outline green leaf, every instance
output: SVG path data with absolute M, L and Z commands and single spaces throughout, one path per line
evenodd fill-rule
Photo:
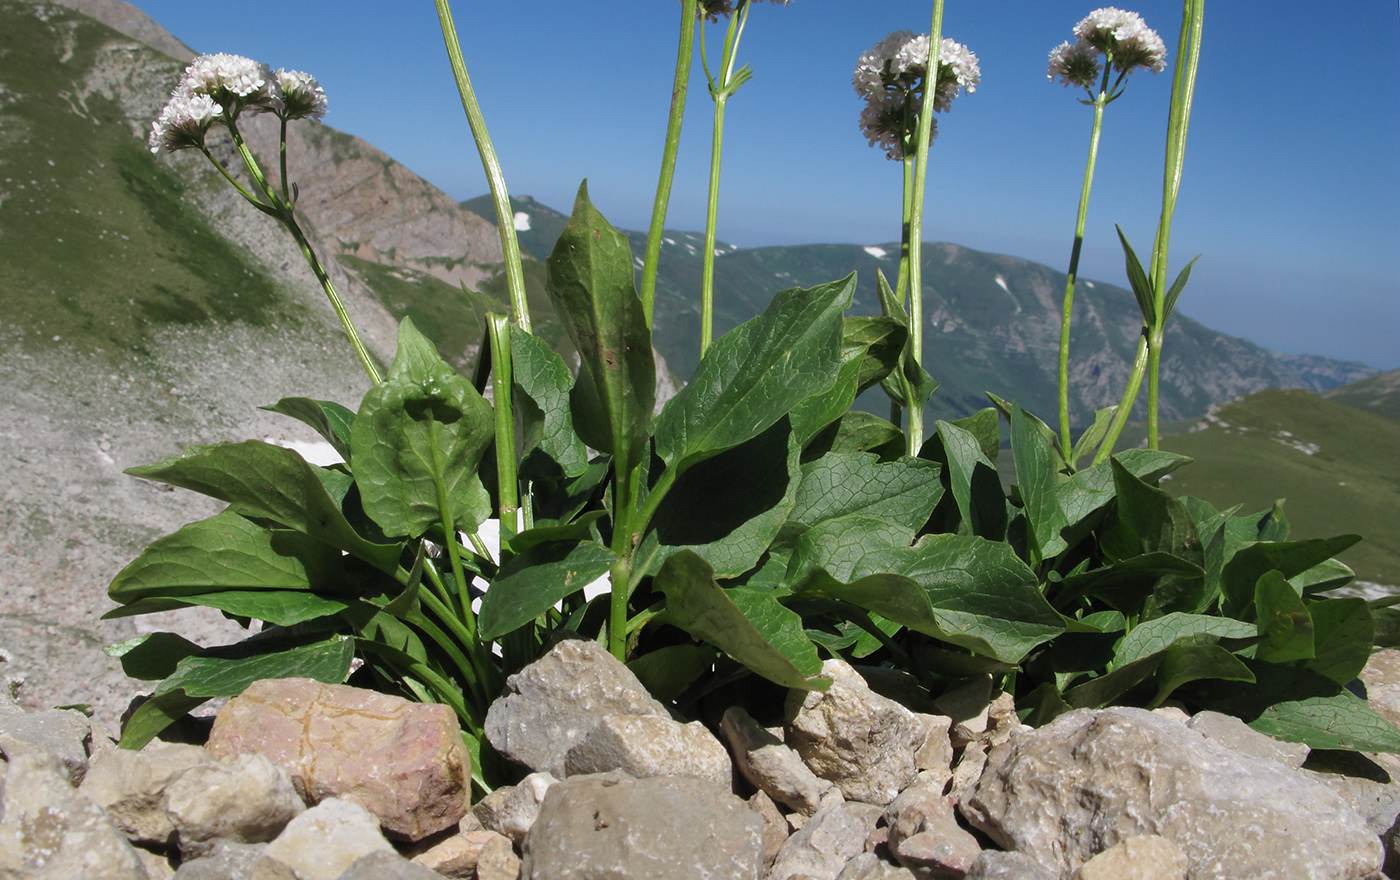
M 846 317 L 843 322 L 843 349 L 848 357 L 853 353 L 859 353 L 858 391 L 864 391 L 878 383 L 899 365 L 900 356 L 908 341 L 908 327 L 897 320 L 889 317 Z
M 187 595 L 177 598 L 158 596 L 141 599 L 103 615 L 104 620 L 165 611 L 194 605 L 215 608 L 235 617 L 260 620 L 279 626 L 290 626 L 334 615 L 350 607 L 350 601 L 303 591 L 259 590 L 224 590 L 196 595 Z
M 1091 426 L 1085 430 L 1073 445 L 1071 456 L 1071 463 L 1077 467 L 1078 461 L 1097 447 L 1106 435 L 1119 406 L 1115 405 L 1096 411 L 1094 420 Z
M 354 412 L 339 403 L 300 397 L 283 398 L 273 405 L 259 408 L 264 410 L 290 416 L 310 426 L 328 442 L 343 459 L 350 462 L 350 430 L 355 417 Z
M 633 658 L 626 665 L 653 697 L 664 703 L 675 700 L 697 679 L 712 668 L 718 655 L 714 649 L 700 645 L 678 644 L 663 647 Z
M 342 588 L 345 578 L 340 554 L 334 547 L 295 531 L 265 528 L 227 509 L 214 517 L 182 526 L 177 532 L 154 541 L 115 577 L 107 593 L 113 601 L 124 605 L 148 597 L 188 597 L 216 591 L 246 589 L 301 590 Z
M 861 363 L 859 359 L 850 357 L 850 349 L 843 349 L 843 357 L 847 358 L 841 365 L 835 382 L 829 390 L 806 399 L 794 405 L 789 415 L 799 444 L 805 446 L 849 411 L 857 396 Z
M 1161 655 L 1161 664 L 1157 673 L 1158 693 L 1151 703 L 1152 707 L 1160 706 L 1177 688 L 1192 681 L 1207 679 L 1248 682 L 1255 682 L 1255 677 L 1248 667 L 1229 651 L 1217 644 L 1174 644 Z
M 989 462 L 996 463 L 1001 447 L 1001 438 L 998 417 L 998 410 L 994 407 L 987 407 L 969 416 L 951 421 L 950 424 L 962 429 L 974 437 L 982 453 Z M 946 464 L 947 454 L 940 436 L 936 433 L 928 438 L 919 453 L 919 457 Z M 1000 399 L 989 393 L 988 397 L 1003 403 Z
M 1346 535 L 1327 539 L 1313 539 L 1290 542 L 1261 542 L 1242 547 L 1229 560 L 1223 568 L 1221 580 L 1222 592 L 1236 614 L 1245 615 L 1254 598 L 1255 584 L 1269 571 L 1278 570 L 1285 579 L 1295 577 L 1354 545 L 1360 538 L 1355 535 Z
M 830 424 L 804 446 L 803 457 L 804 463 L 832 453 L 857 453 L 868 452 L 876 454 L 881 461 L 893 460 L 905 452 L 905 437 L 898 427 L 887 420 L 866 412 L 854 410 L 848 412 L 834 423 Z
M 1125 665 L 1165 651 L 1174 644 L 1181 642 L 1196 644 L 1212 644 L 1221 639 L 1251 639 L 1258 632 L 1253 624 L 1226 617 L 1176 612 L 1139 624 L 1124 637 L 1115 654 L 1115 665 Z
M 888 396 L 899 406 L 909 407 L 905 392 L 906 384 L 911 396 L 920 403 L 927 401 L 938 387 L 938 383 L 924 370 L 916 358 L 912 346 L 912 336 L 908 332 L 910 324 L 909 316 L 901 299 L 895 295 L 881 271 L 877 270 L 877 296 L 881 304 L 883 315 L 906 331 L 906 338 L 900 352 L 898 369 L 892 371 L 879 382 Z
M 1181 579 L 1198 581 L 1204 576 L 1200 566 L 1167 553 L 1153 552 L 1065 577 L 1054 599 L 1055 607 L 1064 608 L 1081 596 L 1088 595 L 1103 599 L 1120 612 L 1136 614 L 1140 611 L 1155 588 L 1165 578 L 1174 576 Z
M 772 427 L 800 401 L 827 390 L 835 383 L 841 363 L 842 315 L 854 294 L 855 280 L 854 276 L 808 290 L 787 290 L 776 294 L 764 314 L 730 331 L 710 347 L 691 380 L 667 405 L 655 423 L 655 452 L 677 476 L 696 463 L 733 448 Z
M 1126 268 L 1129 281 L 1142 313 L 1145 327 L 1158 327 L 1155 309 L 1155 295 L 1153 287 L 1139 259 L 1120 228 L 1115 224 L 1125 254 Z
M 438 357 L 435 347 L 405 318 L 400 326 L 399 348 L 386 380 L 372 388 L 364 397 L 351 433 L 355 475 L 364 510 L 388 535 L 418 537 L 443 520 L 442 500 L 449 505 L 454 527 L 473 533 L 490 513 L 490 503 L 476 471 L 494 432 L 493 410 L 469 382 Z
M 200 646 L 174 633 L 157 632 L 138 636 L 103 648 L 104 654 L 120 660 L 124 672 L 128 677 L 142 681 L 161 680 L 172 674 L 181 660 L 203 650 Z
M 1074 708 L 1094 708 L 1106 705 L 1149 678 L 1158 670 L 1164 660 L 1165 652 L 1153 654 L 1119 666 L 1104 674 L 1066 690 L 1063 695 L 1064 702 Z
M 933 462 L 905 457 L 881 464 L 876 455 L 868 453 L 829 453 L 802 467 L 801 482 L 789 521 L 813 525 L 832 519 L 858 514 L 898 523 L 915 532 L 927 521 L 929 513 L 943 492 L 939 466 Z
M 1179 297 L 1189 279 L 1192 268 L 1201 256 L 1197 255 L 1183 268 L 1174 282 L 1169 289 L 1164 299 L 1163 323 L 1170 318 Z
M 588 446 L 614 455 L 619 473 L 629 473 L 642 458 L 655 399 L 655 367 L 651 347 L 651 333 L 636 291 L 633 258 L 625 235 L 616 230 L 589 201 L 586 180 L 580 187 L 572 214 L 547 261 L 546 289 L 582 361 L 573 401 L 575 426 Z
M 1193 520 L 1184 505 L 1164 491 L 1149 485 L 1132 474 L 1117 459 L 1111 459 L 1117 496 L 1116 516 L 1111 515 L 1101 535 L 1101 546 L 1105 555 L 1114 560 L 1123 560 L 1139 555 L 1160 552 L 1169 553 L 1200 567 L 1204 558 Z M 1203 579 L 1197 578 L 1190 588 L 1174 583 L 1170 597 L 1166 597 L 1152 612 L 1179 611 L 1198 606 L 1203 589 Z
M 1309 596 L 1331 590 L 1349 584 L 1355 577 L 1355 573 L 1350 567 L 1336 559 L 1328 559 L 1288 580 L 1290 584 L 1304 595 Z
M 793 585 L 801 582 L 815 569 L 842 580 L 850 580 L 855 570 L 868 555 L 881 549 L 908 549 L 917 528 L 886 520 L 853 514 L 848 516 L 827 520 L 805 530 L 798 538 L 788 567 L 786 580 Z
M 1011 436 L 1013 460 L 1023 505 L 1029 528 L 1029 542 L 1034 550 L 1032 557 L 1034 562 L 1056 556 L 1068 547 L 1058 531 L 1067 525 L 1057 495 L 1059 460 L 1051 444 L 1031 426 L 1026 413 L 1013 403 L 1011 422 Z
M 523 419 L 522 475 L 528 471 L 541 477 L 548 475 L 543 465 L 535 460 L 535 450 L 546 456 L 569 478 L 578 477 L 588 466 L 588 450 L 575 431 L 570 408 L 570 390 L 574 381 L 563 359 L 542 340 L 513 324 L 510 326 L 512 369 L 517 391 L 528 400 L 528 406 L 516 406 Z
M 394 573 L 402 547 L 397 544 L 376 544 L 364 538 L 352 527 L 326 486 L 339 480 L 340 474 L 310 465 L 294 451 L 258 441 L 247 442 L 192 448 L 186 455 L 127 470 L 128 474 L 190 489 L 236 505 L 236 512 L 246 516 L 268 519 L 344 551 L 387 572 Z
M 1313 623 L 1301 597 L 1278 571 L 1271 571 L 1262 576 L 1257 583 L 1254 603 L 1260 640 L 1254 657 L 1262 661 L 1281 663 L 1314 657 Z
M 1249 725 L 1257 731 L 1284 741 L 1303 743 L 1315 749 L 1345 749 L 1349 750 L 1400 753 L 1400 731 L 1364 701 L 1343 690 L 1335 694 L 1281 702 L 1270 706 Z
M 176 690 L 171 692 L 152 696 L 141 704 L 127 721 L 122 731 L 118 747 L 135 751 L 141 749 L 162 731 L 197 707 L 208 701 L 209 697 L 191 697 L 182 690 Z
M 853 574 L 857 577 L 881 573 L 897 574 L 912 579 L 925 590 L 945 640 L 1006 662 L 1019 663 L 1029 651 L 1064 631 L 1063 619 L 1041 596 L 1035 574 L 1016 555 L 1009 545 L 970 536 L 928 534 L 912 547 L 873 551 L 865 556 Z
M 739 588 L 724 590 L 715 583 L 713 570 L 696 552 L 683 550 L 668 558 L 654 580 L 654 588 L 665 594 L 667 600 L 664 620 L 713 645 L 754 672 L 780 685 L 805 690 L 824 690 L 831 682 L 827 679 L 814 677 L 820 672 L 821 665 L 814 647 L 803 631 L 801 617 L 781 605 L 768 593 Z
M 1366 601 L 1360 598 L 1340 598 L 1311 603 L 1308 608 L 1311 617 L 1315 647 L 1315 658 L 1304 666 L 1342 685 L 1348 684 L 1358 676 L 1369 660 L 1374 639 L 1375 627 L 1371 611 Z
M 478 617 L 479 635 L 482 640 L 495 640 L 535 619 L 568 596 L 578 591 L 607 572 L 616 561 L 616 556 L 607 548 L 590 540 L 580 543 L 553 543 L 534 546 L 504 564 L 483 597 Z
M 762 434 L 733 449 L 700 462 L 682 474 L 659 505 L 637 551 L 633 573 L 654 572 L 662 560 L 677 549 L 690 548 L 701 554 L 723 578 L 737 577 L 754 567 L 787 521 L 797 497 L 801 481 L 800 452 L 786 422 L 784 418 Z
M 1003 540 L 1006 532 L 1006 502 L 994 464 L 985 456 L 977 439 L 973 434 L 953 424 L 939 420 L 934 424 L 946 450 L 950 487 L 963 521 L 973 534 L 994 541 Z

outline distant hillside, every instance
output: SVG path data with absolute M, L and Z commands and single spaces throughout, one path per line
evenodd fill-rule
M 1286 498 L 1285 512 L 1295 538 L 1318 538 L 1350 533 L 1363 535 L 1364 541 L 1339 557 L 1356 570 L 1359 579 L 1400 589 L 1400 433 L 1400 422 L 1300 390 L 1269 390 L 1216 407 L 1192 432 L 1162 438 L 1162 448 L 1193 457 L 1196 462 L 1173 473 L 1163 486 L 1173 494 L 1198 496 L 1221 508 L 1242 503 L 1244 513 L 1267 509 L 1277 499 Z
M 924 248 L 926 368 L 942 385 L 930 403 L 928 418 L 961 417 L 986 405 L 985 391 L 991 390 L 1045 416 L 1055 411 L 1060 311 L 1065 275 L 1055 269 L 1013 257 L 979 252 L 952 244 L 928 243 Z M 1209 405 L 1267 388 L 1301 388 L 1319 392 L 1372 375 L 1375 371 L 1363 364 L 1320 357 L 1277 354 L 1241 338 L 1216 332 L 1178 314 L 1169 328 L 1162 373 L 1161 415 L 1166 420 L 1200 416 Z M 893 283 L 898 267 L 898 245 L 811 245 L 742 249 L 723 243 L 717 248 L 715 294 L 716 336 L 762 311 L 775 291 L 795 286 L 808 287 L 857 271 L 859 284 L 853 311 L 858 314 L 879 314 L 874 281 L 879 270 Z M 1076 291 L 1074 336 L 1072 342 L 1072 417 L 1086 424 L 1095 409 L 1117 402 L 1126 379 L 1142 321 L 1132 294 L 1122 287 L 1085 280 Z M 657 292 L 655 343 L 678 376 L 689 376 L 697 364 L 703 237 L 695 233 L 668 231 L 664 240 Z M 567 217 L 524 196 L 514 201 L 515 221 L 525 246 L 540 260 L 548 255 Z M 462 203 L 491 221 L 495 217 L 488 197 Z M 644 252 L 645 233 L 628 232 L 636 257 Z
M 1393 370 L 1324 392 L 1323 396 L 1335 402 L 1365 409 L 1395 419 L 1400 419 L 1400 370 Z

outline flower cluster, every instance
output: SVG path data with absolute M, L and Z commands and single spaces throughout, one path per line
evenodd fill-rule
M 699 16 L 712 23 L 717 21 L 721 17 L 728 17 L 736 11 L 736 3 L 732 0 L 700 0 L 697 11 Z M 769 0 L 772 4 L 786 6 L 790 4 L 791 0 Z M 750 4 L 757 0 L 749 0 Z
M 284 120 L 303 118 L 323 119 L 327 108 L 326 96 L 314 77 L 303 72 L 280 70 L 274 73 L 269 67 L 242 56 L 221 53 L 199 56 L 186 68 L 169 101 L 153 125 L 149 138 L 150 149 L 155 153 L 203 146 L 209 128 L 216 122 L 232 124 L 243 110 L 274 113 Z
M 926 89 L 929 35 L 896 30 L 860 56 L 853 77 L 854 88 L 867 102 L 860 116 L 861 128 L 871 145 L 882 147 L 890 159 L 902 159 L 914 134 L 912 129 L 921 111 Z M 975 92 L 980 79 L 978 59 L 967 47 L 945 37 L 940 43 L 938 73 L 933 86 L 933 109 L 938 112 L 946 112 L 955 98 L 964 91 Z M 937 135 L 935 123 L 930 130 L 930 141 Z
M 1058 77 L 1065 86 L 1080 86 L 1092 90 L 1102 71 L 1101 55 L 1109 57 L 1113 68 L 1121 75 L 1132 73 L 1141 68 L 1157 73 L 1165 69 L 1165 46 L 1160 36 L 1147 26 L 1139 14 L 1107 6 L 1093 11 L 1076 25 L 1073 31 L 1077 39 L 1074 44 L 1062 43 L 1050 52 L 1048 75 L 1051 79 Z

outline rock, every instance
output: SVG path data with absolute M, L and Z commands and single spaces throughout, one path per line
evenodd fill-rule
M 946 692 L 934 700 L 933 704 L 938 713 L 951 717 L 950 736 L 953 747 L 961 747 L 977 739 L 988 729 L 991 702 L 992 680 L 990 674 L 982 674 L 973 677 L 963 684 Z
M 1076 880 L 1186 880 L 1188 864 L 1185 854 L 1167 838 L 1154 835 L 1145 835 L 1127 839 L 1094 856 L 1077 873 Z
M 889 806 L 884 815 L 888 830 L 888 846 L 897 863 L 926 877 L 959 877 L 965 874 L 983 850 L 975 837 L 958 825 L 949 799 L 937 791 L 914 787 L 905 790 Z
M 337 880 L 441 880 L 441 876 L 429 869 L 401 857 L 392 850 L 377 850 L 358 859 L 337 878 Z
M 633 778 L 619 771 L 603 774 L 571 777 L 558 783 L 548 790 L 538 819 L 525 839 L 521 880 L 561 880 L 565 878 L 709 878 L 713 880 L 752 880 L 758 875 L 762 850 L 762 819 L 739 798 L 702 780 L 685 777 Z
M 215 755 L 262 753 L 289 772 L 298 791 L 310 805 L 331 797 L 359 804 L 377 817 L 386 833 L 412 841 L 452 827 L 468 810 L 470 764 L 453 711 L 444 705 L 416 703 L 394 696 L 347 686 L 326 684 L 302 678 L 257 681 L 220 711 L 206 747 Z
M 518 785 L 499 788 L 484 798 L 473 807 L 472 813 L 485 829 L 504 835 L 516 846 L 522 843 L 526 834 L 539 815 L 540 806 L 549 787 L 558 781 L 549 773 L 534 773 L 525 777 Z
M 91 736 L 88 719 L 82 713 L 72 710 L 50 710 L 26 712 L 10 701 L 0 712 L 0 751 L 8 761 L 24 755 L 50 754 L 61 760 L 73 785 L 81 784 L 88 767 L 88 758 L 85 745 Z
M 183 862 L 174 875 L 174 880 L 299 880 L 290 867 L 266 855 L 267 844 L 242 844 L 226 842 L 218 842 L 207 856 Z
M 962 804 L 975 787 L 983 774 L 987 760 L 987 748 L 983 743 L 974 742 L 965 747 L 952 773 L 949 793 L 955 803 Z
M 1381 714 L 1394 725 L 1400 726 L 1400 650 L 1388 648 L 1373 652 L 1359 677 L 1366 687 L 1366 695 L 1369 705 Z
M 772 799 L 768 794 L 760 790 L 753 795 L 747 802 L 750 809 L 759 815 L 763 821 L 761 870 L 765 873 L 770 869 L 789 833 L 788 825 Z
M 907 868 L 896 866 L 882 860 L 871 852 L 857 854 L 846 865 L 835 880 L 920 880 L 917 876 Z
M 165 790 L 164 803 L 183 858 L 197 857 L 211 852 L 215 841 L 224 840 L 239 843 L 261 843 L 275 839 L 291 821 L 306 809 L 287 772 L 262 755 L 248 754 L 200 764 L 187 769 Z
M 146 872 L 148 880 L 171 880 L 174 876 L 176 869 L 171 861 L 172 857 L 178 861 L 178 854 L 173 852 L 168 855 L 136 845 L 133 849 Z
M 883 811 L 875 805 L 857 802 L 847 802 L 823 807 L 783 844 L 768 876 L 768 880 L 795 880 L 800 877 L 809 876 L 818 880 L 835 880 L 849 860 L 864 851 L 866 839 L 874 828 Z
M 1252 757 L 1274 760 L 1291 769 L 1296 769 L 1302 766 L 1311 751 L 1305 744 L 1282 742 L 1253 729 L 1237 717 L 1211 711 L 1203 711 L 1198 713 L 1187 722 L 1187 726 L 1209 739 L 1233 751 Z
M 344 871 L 362 857 L 376 851 L 395 852 L 381 833 L 378 819 L 359 805 L 335 798 L 328 798 L 291 821 L 281 835 L 266 848 L 265 855 L 286 865 L 294 871 L 298 880 L 337 880 Z
M 412 856 L 412 861 L 443 876 L 451 878 L 471 878 L 476 876 L 478 863 L 488 847 L 494 852 L 502 848 L 514 855 L 510 839 L 494 831 L 480 829 L 462 832 L 451 836 Z
M 1021 853 L 986 850 L 973 864 L 966 875 L 966 880 L 1058 880 L 1058 874 L 1050 871 L 1028 856 Z
M 988 713 L 988 725 L 981 737 L 989 747 L 1000 744 L 1019 732 L 1027 732 L 1033 729 L 1021 723 L 1017 715 L 1013 697 L 1010 693 L 1000 692 L 990 703 Z
M 0 876 L 36 880 L 149 880 L 141 861 L 122 833 L 100 807 L 71 786 L 71 769 L 54 755 L 30 752 L 10 757 L 0 792 Z
M 1044 727 L 994 748 L 976 790 L 961 804 L 964 817 L 998 843 L 1067 875 L 1099 853 L 1126 839 L 1154 833 L 1170 839 L 1187 855 L 1193 879 L 1249 880 L 1264 877 L 1359 878 L 1381 867 L 1381 845 L 1359 816 L 1335 793 L 1274 761 L 1247 757 L 1227 750 L 1178 723 L 1138 708 L 1071 711 Z M 1026 797 L 1025 792 L 1052 792 L 1055 797 Z
M 916 714 L 917 718 L 924 724 L 927 730 L 925 739 L 915 756 L 915 767 L 921 772 L 931 771 L 942 774 L 945 781 L 951 774 L 951 768 L 954 757 L 954 751 L 950 736 L 952 719 L 947 716 L 924 714 Z
M 1342 752 L 1324 752 L 1314 756 L 1301 771 L 1305 776 L 1326 786 L 1336 793 L 1364 819 L 1372 832 L 1382 836 L 1394 825 L 1400 810 L 1400 759 L 1392 755 L 1373 755 L 1374 760 L 1360 753 Z
M 833 782 L 846 798 L 884 807 L 918 774 L 915 757 L 927 738 L 928 728 L 906 707 L 874 693 L 849 665 L 838 659 L 824 661 L 821 674 L 833 680 L 827 692 L 791 690 L 787 705 L 787 744 L 797 751 L 809 768 L 818 776 Z
M 499 753 L 534 770 L 564 776 L 566 753 L 607 715 L 643 715 L 670 718 L 664 706 L 652 698 L 628 668 L 595 642 L 573 639 L 559 642 L 541 658 L 507 679 L 505 694 L 490 705 L 485 724 L 485 735 Z
M 738 770 L 754 787 L 764 792 L 773 800 L 808 816 L 817 812 L 823 791 L 831 786 L 830 782 L 818 778 L 803 762 L 798 754 L 759 725 L 745 709 L 731 706 L 722 716 L 719 728 L 730 744 Z
M 603 718 L 568 751 L 565 757 L 565 774 L 569 776 L 604 772 L 619 769 L 639 778 L 658 776 L 681 776 L 701 779 L 727 789 L 732 786 L 734 772 L 729 753 L 706 727 L 698 722 L 682 724 L 671 719 L 650 715 L 610 715 Z
M 193 767 L 215 762 L 206 750 L 197 746 L 153 741 L 140 751 L 121 749 L 105 749 L 94 756 L 80 791 L 102 807 L 129 839 L 164 846 L 174 844 L 175 827 L 165 809 L 165 794 L 168 787 L 185 772 Z
M 522 863 L 508 840 L 498 836 L 487 841 L 480 851 L 474 874 L 476 880 L 517 880 L 521 875 Z

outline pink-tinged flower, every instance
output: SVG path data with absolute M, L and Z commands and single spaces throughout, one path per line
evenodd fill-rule
M 326 95 L 315 78 L 304 72 L 279 69 L 274 76 L 282 97 L 282 110 L 279 115 L 286 119 L 313 118 L 318 120 L 324 118 L 328 107 Z
M 185 71 L 175 91 L 174 95 L 189 97 L 206 96 L 222 107 L 227 118 L 234 119 L 242 109 L 251 107 L 255 110 L 277 112 L 282 109 L 280 88 L 275 77 L 268 66 L 242 56 L 221 53 L 197 57 Z
M 913 134 L 906 130 L 906 101 L 910 102 L 907 119 L 917 120 L 922 107 L 922 101 L 917 95 L 907 92 L 899 92 L 890 98 L 882 98 L 869 101 L 861 113 L 859 122 L 862 132 L 871 146 L 883 149 L 888 159 L 898 161 L 904 159 L 906 144 L 912 144 Z M 937 137 L 937 119 L 931 119 L 929 143 Z
M 182 95 L 177 93 L 169 101 L 152 127 L 148 142 L 152 153 L 159 153 L 162 149 L 168 152 L 203 146 L 209 127 L 223 114 L 222 108 L 207 95 Z
M 1102 70 L 1099 50 L 1085 40 L 1079 40 L 1075 43 L 1064 42 L 1051 51 L 1049 58 L 1048 77 L 1052 79 L 1058 77 L 1065 86 L 1080 86 L 1092 90 L 1097 84 Z
M 1112 56 L 1114 68 L 1121 73 L 1129 73 L 1138 68 L 1146 68 L 1157 74 L 1165 69 L 1165 46 L 1160 36 L 1147 26 L 1139 14 L 1107 6 L 1093 11 L 1075 26 L 1074 33 L 1079 40 L 1086 42 L 1101 52 Z

